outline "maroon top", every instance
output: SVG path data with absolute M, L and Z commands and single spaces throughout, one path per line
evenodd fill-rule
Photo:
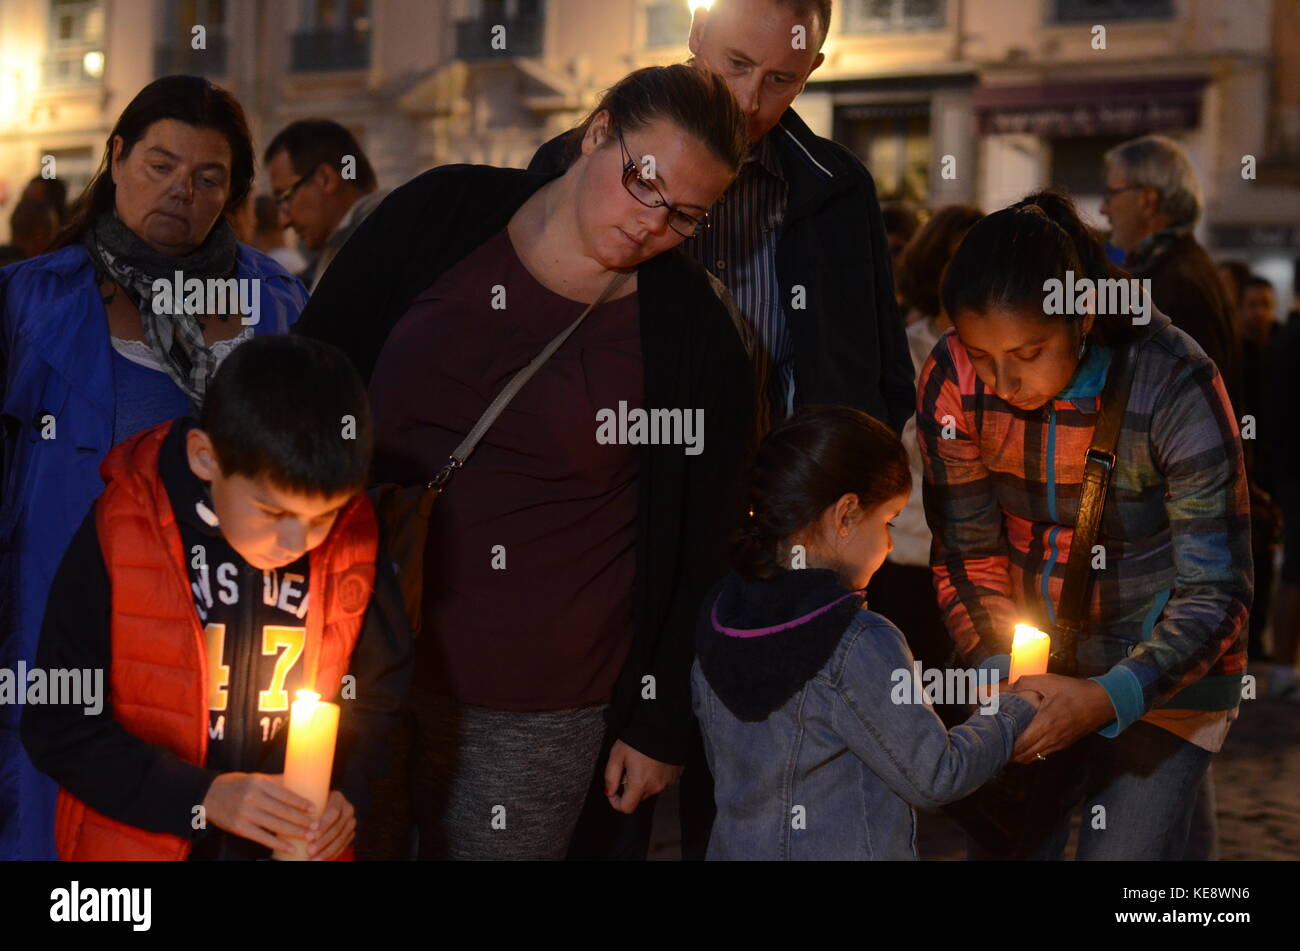
M 638 447 L 597 443 L 597 411 L 644 406 L 638 296 L 632 294 L 598 307 L 514 398 L 433 507 L 426 558 L 422 629 L 417 645 L 417 683 L 470 704 L 506 710 L 550 710 L 608 702 L 633 636 L 632 598 L 637 524 Z M 408 485 L 433 477 L 508 380 L 586 307 L 545 288 L 524 268 L 504 228 L 443 275 L 418 296 L 387 338 L 369 385 L 376 430 L 375 477 Z

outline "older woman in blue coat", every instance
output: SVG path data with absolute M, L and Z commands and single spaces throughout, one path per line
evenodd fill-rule
M 52 253 L 0 269 L 0 668 L 17 674 L 32 665 L 52 576 L 76 528 L 103 487 L 98 466 L 110 447 L 143 428 L 198 411 L 209 378 L 226 354 L 254 334 L 287 332 L 306 303 L 306 289 L 270 258 L 237 242 L 225 215 L 245 198 L 252 184 L 254 152 L 242 109 L 232 95 L 197 77 L 171 76 L 147 85 L 124 110 L 108 139 L 104 159 Z M 55 783 L 32 768 L 18 739 L 20 704 L 0 704 L 0 859 L 52 859 Z

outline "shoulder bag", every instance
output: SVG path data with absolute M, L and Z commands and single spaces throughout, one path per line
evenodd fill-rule
M 608 300 L 633 274 L 628 272 L 615 274 L 595 301 L 588 305 L 579 317 L 551 341 L 531 362 L 516 373 L 491 403 L 442 468 L 427 482 L 409 486 L 387 483 L 374 486 L 369 493 L 383 527 L 386 550 L 394 564 L 407 614 L 414 634 L 419 635 L 422 616 L 422 594 L 425 581 L 423 567 L 430 517 L 434 501 L 445 491 L 456 471 L 462 468 L 484 435 L 519 391 L 580 325 L 591 311 Z

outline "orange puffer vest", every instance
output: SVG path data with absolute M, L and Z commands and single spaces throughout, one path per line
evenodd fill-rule
M 188 763 L 203 765 L 207 754 L 206 646 L 188 579 L 180 531 L 158 469 L 159 454 L 172 422 L 138 433 L 109 452 L 100 469 L 108 485 L 96 506 L 97 531 L 111 586 L 111 639 L 110 698 L 113 717 L 133 736 L 168 749 Z M 378 536 L 377 520 L 369 499 L 362 492 L 342 511 L 326 541 L 310 553 L 311 594 L 307 618 L 307 670 L 315 669 L 314 689 L 325 699 L 337 698 L 373 589 Z M 111 819 L 60 788 L 56 809 L 55 830 L 58 853 L 62 860 L 185 860 L 192 846 L 186 839 L 166 833 L 155 833 Z M 340 858 L 351 859 L 351 846 Z

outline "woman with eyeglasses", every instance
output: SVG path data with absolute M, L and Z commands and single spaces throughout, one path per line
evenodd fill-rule
M 753 428 L 752 374 L 738 335 L 701 269 L 673 249 L 704 224 L 708 209 L 732 182 L 746 153 L 745 117 L 723 81 L 702 70 L 680 65 L 637 70 L 609 90 L 579 131 L 575 158 L 561 176 L 462 164 L 432 169 L 397 190 L 367 219 L 332 263 L 303 315 L 300 331 L 341 345 L 369 380 L 376 427 L 375 479 L 409 485 L 431 480 L 501 389 L 621 273 L 630 276 L 612 298 L 597 307 L 511 402 L 433 508 L 424 568 L 423 614 L 413 687 L 412 802 L 422 858 L 562 858 L 594 776 L 603 778 L 607 816 L 630 812 L 678 779 L 692 728 L 689 685 L 693 619 L 705 590 L 725 571 L 725 540 L 736 507 L 733 481 Z M 636 423 L 650 409 L 660 424 Z

